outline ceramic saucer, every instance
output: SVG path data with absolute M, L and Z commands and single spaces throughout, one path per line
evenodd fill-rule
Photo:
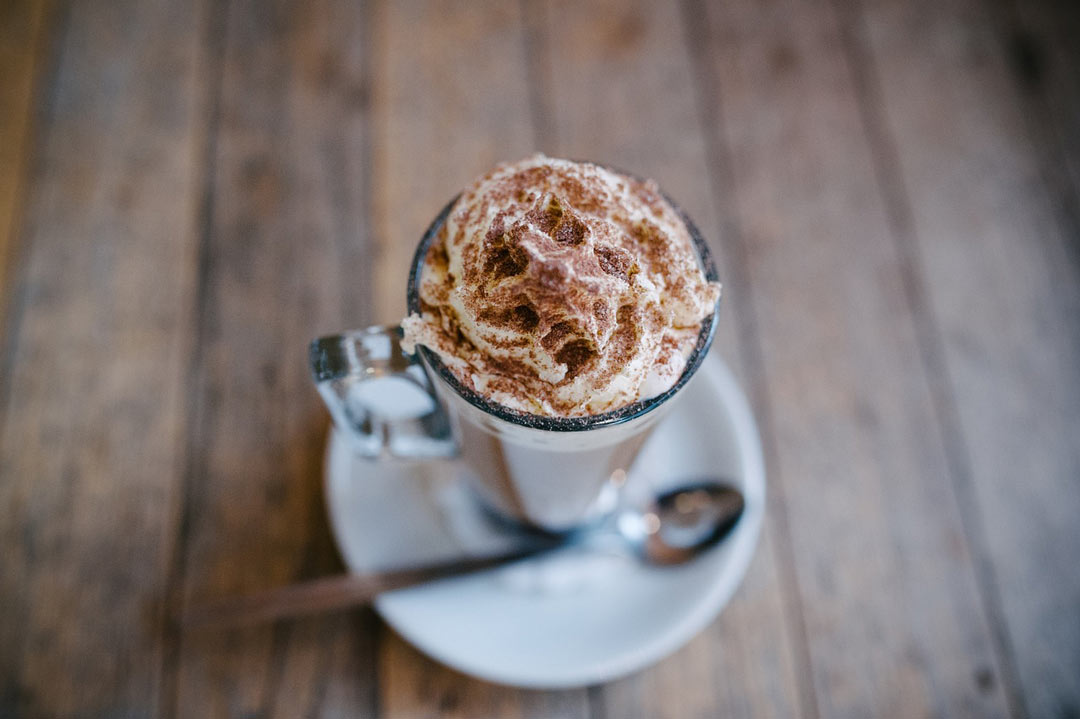
M 765 505 L 765 482 L 760 440 L 748 403 L 726 365 L 715 352 L 708 356 L 672 411 L 646 443 L 625 487 L 632 500 L 700 478 L 721 477 L 740 488 L 746 498 L 746 512 L 731 536 L 687 566 L 650 568 L 622 553 L 577 547 L 479 575 L 457 578 L 381 595 L 374 604 L 379 613 L 400 635 L 434 659 L 475 677 L 507 685 L 547 689 L 576 687 L 609 681 L 640 669 L 675 651 L 703 629 L 730 599 L 746 571 L 757 542 Z M 513 541 L 494 529 L 459 478 L 462 468 L 453 462 L 374 462 L 355 457 L 345 441 L 333 432 L 328 443 L 325 471 L 327 501 L 332 528 L 346 565 L 355 573 L 429 564 L 467 555 L 483 555 L 509 548 Z

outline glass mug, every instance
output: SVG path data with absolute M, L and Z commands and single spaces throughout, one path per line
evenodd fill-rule
M 349 439 L 357 456 L 373 460 L 460 458 L 465 466 L 464 478 L 487 506 L 506 519 L 551 533 L 568 532 L 614 509 L 613 498 L 652 428 L 672 409 L 673 401 L 701 365 L 716 331 L 716 310 L 703 321 L 697 340 L 679 380 L 664 393 L 605 413 L 582 417 L 551 417 L 525 414 L 505 407 L 462 385 L 435 353 L 422 346 L 411 356 L 400 349 L 401 329 L 395 326 L 381 326 L 320 338 L 311 343 L 309 356 L 313 377 L 339 431 Z M 424 234 L 413 259 L 407 288 L 408 312 L 419 312 L 419 284 L 427 252 L 458 198 L 454 199 L 441 211 Z M 706 279 L 716 282 L 717 274 L 709 249 L 692 220 L 666 197 L 687 227 Z

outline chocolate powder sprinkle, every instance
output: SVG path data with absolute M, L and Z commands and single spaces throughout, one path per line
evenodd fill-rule
M 405 323 L 405 343 L 424 344 L 447 360 L 446 366 L 468 387 L 515 411 L 561 417 L 585 416 L 614 410 L 666 389 L 650 380 L 674 382 L 695 345 L 685 330 L 712 314 L 720 287 L 706 280 L 685 222 L 654 185 L 594 165 L 536 156 L 513 164 L 497 167 L 464 191 L 450 211 L 421 271 L 420 295 L 422 315 Z

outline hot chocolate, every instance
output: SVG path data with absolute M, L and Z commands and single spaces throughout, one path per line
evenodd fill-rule
M 534 415 L 576 417 L 602 413 L 661 394 L 676 383 L 697 340 L 702 321 L 713 314 L 721 286 L 706 280 L 684 221 L 655 185 L 596 165 L 536 156 L 498 167 L 473 183 L 457 200 L 425 258 L 419 289 L 420 310 L 402 322 L 406 350 L 423 344 L 436 353 L 464 386 L 509 408 Z

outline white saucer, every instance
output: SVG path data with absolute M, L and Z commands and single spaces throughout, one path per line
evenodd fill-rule
M 375 608 L 396 631 L 426 654 L 467 674 L 498 683 L 531 688 L 567 688 L 607 682 L 640 669 L 675 651 L 703 629 L 730 599 L 746 571 L 757 542 L 765 505 L 765 483 L 761 448 L 756 425 L 745 398 L 724 362 L 714 353 L 708 356 L 672 411 L 646 443 L 627 484 L 627 492 L 640 496 L 696 479 L 722 477 L 742 490 L 746 500 L 745 515 L 725 542 L 688 565 L 668 568 L 646 567 L 626 555 L 578 548 L 476 576 L 457 578 L 379 596 Z M 468 490 L 459 483 L 456 463 L 373 462 L 354 457 L 346 442 L 333 432 L 327 447 L 326 490 L 331 526 L 346 564 L 352 571 L 365 572 L 428 564 L 456 557 L 497 552 L 507 539 L 488 530 Z

